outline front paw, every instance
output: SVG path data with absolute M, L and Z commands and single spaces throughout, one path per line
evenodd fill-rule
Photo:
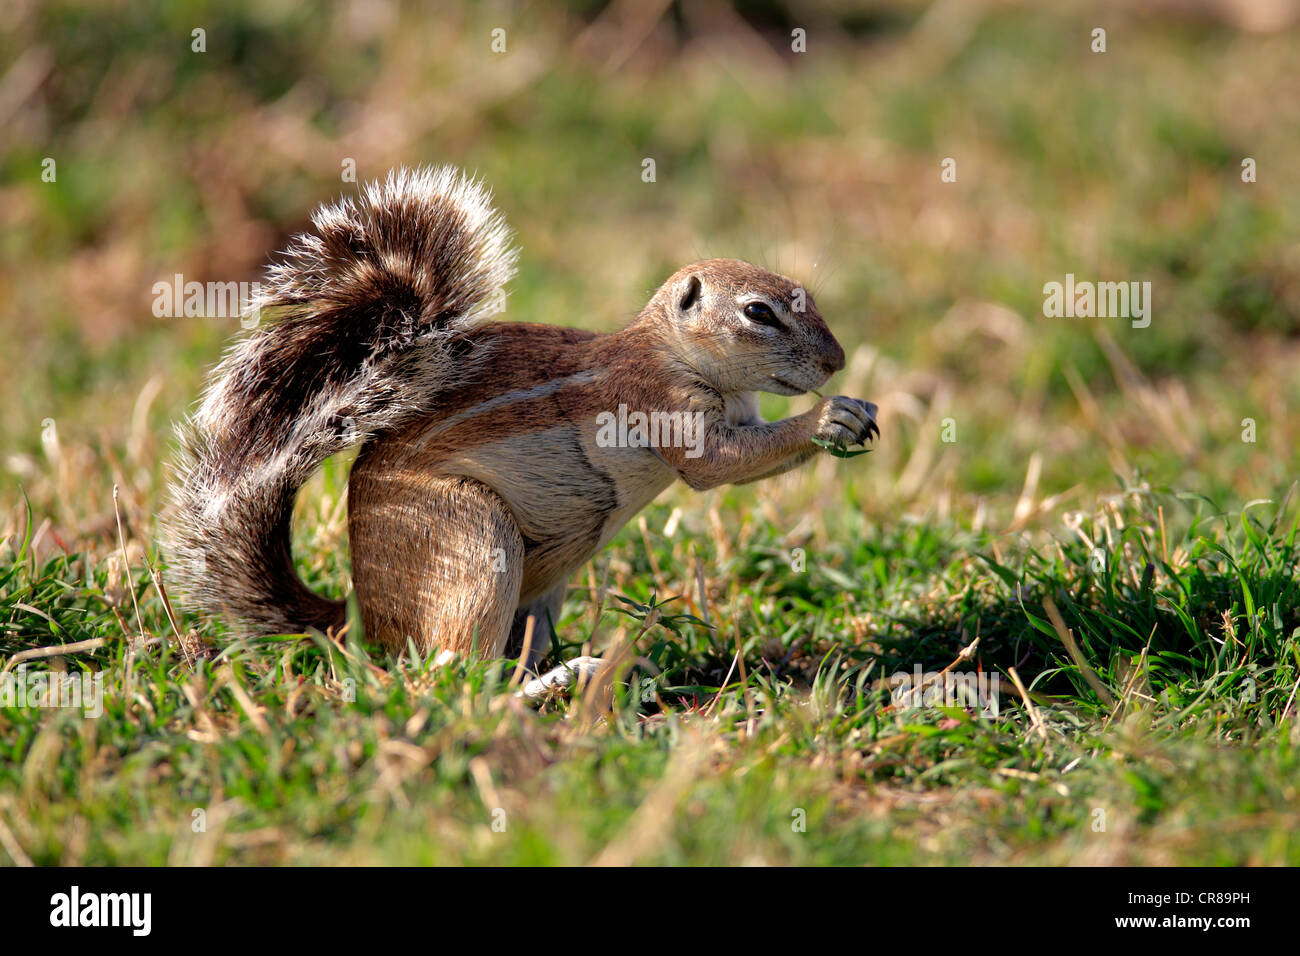
M 835 396 L 822 400 L 813 437 L 837 447 L 845 447 L 855 444 L 863 444 L 880 434 L 875 420 L 878 410 L 874 403 L 842 396 Z

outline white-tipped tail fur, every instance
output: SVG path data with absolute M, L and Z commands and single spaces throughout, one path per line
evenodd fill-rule
M 170 577 L 197 610 L 227 614 L 258 631 L 291 633 L 337 626 L 344 620 L 343 604 L 314 595 L 296 576 L 290 552 L 290 521 L 296 492 L 326 458 L 372 436 L 397 429 L 431 408 L 440 393 L 456 387 L 477 360 L 457 337 L 496 308 L 516 259 L 506 222 L 492 209 L 488 189 L 452 167 L 392 171 L 385 182 L 368 184 L 358 197 L 323 206 L 312 217 L 314 232 L 296 237 L 268 274 L 262 297 L 254 305 L 264 323 L 234 345 L 212 373 L 199 409 L 179 431 L 181 447 L 163 531 Z

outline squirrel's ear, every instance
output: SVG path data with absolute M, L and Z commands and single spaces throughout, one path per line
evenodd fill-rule
M 699 302 L 701 290 L 701 284 L 700 280 L 697 276 L 691 275 L 688 280 L 685 289 L 679 302 L 679 309 L 683 312 L 688 312 Z

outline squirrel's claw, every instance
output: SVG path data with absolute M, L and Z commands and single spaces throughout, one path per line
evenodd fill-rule
M 835 396 L 823 401 L 822 410 L 815 437 L 836 446 L 845 446 L 863 443 L 879 435 L 879 429 L 875 419 L 879 409 L 874 403 L 842 396 Z

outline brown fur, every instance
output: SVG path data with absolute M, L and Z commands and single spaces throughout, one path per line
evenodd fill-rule
M 216 581 L 195 589 L 213 611 L 223 606 L 264 629 L 338 626 L 343 608 L 312 595 L 298 581 L 288 557 L 287 516 L 293 493 L 324 455 L 338 449 L 336 418 L 350 417 L 365 441 L 349 483 L 349 530 L 354 585 L 367 635 L 398 651 L 406 645 L 494 656 L 519 652 L 526 616 L 539 618 L 531 659 L 545 651 L 568 577 L 611 539 L 624 523 L 678 477 L 695 489 L 755 480 L 793 468 L 815 453 L 814 436 L 845 444 L 863 441 L 874 432 L 874 405 L 843 397 L 827 399 L 803 415 L 769 424 L 757 416 L 756 391 L 796 394 L 818 386 L 844 365 L 844 355 L 807 293 L 791 280 L 738 260 L 714 259 L 687 266 L 668 279 L 629 327 L 607 334 L 520 323 L 479 322 L 487 282 L 460 289 L 467 276 L 499 277 L 509 269 L 501 225 L 477 188 L 438 170 L 436 181 L 369 191 L 370 219 L 347 208 L 316 223 L 326 236 L 299 240 L 298 273 L 282 274 L 273 305 L 293 305 L 287 320 L 247 342 L 221 366 L 188 441 L 188 471 L 182 470 L 171 540 L 187 571 L 199 553 L 221 570 Z M 602 447 L 598 422 L 622 406 L 634 411 L 699 413 L 698 457 L 683 445 Z M 330 281 L 300 277 L 333 248 L 338 292 L 329 299 Z M 364 268 L 344 271 L 346 255 L 359 249 Z M 749 318 L 745 307 L 758 300 L 772 311 Z M 387 257 L 365 252 L 387 244 Z M 222 546 L 235 558 L 213 556 Z

